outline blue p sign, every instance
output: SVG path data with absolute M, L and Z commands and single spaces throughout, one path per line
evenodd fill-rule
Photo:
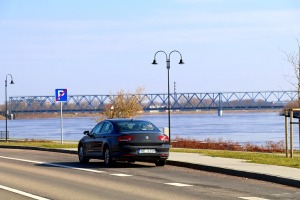
M 67 89 L 56 89 L 55 91 L 56 101 L 67 101 Z

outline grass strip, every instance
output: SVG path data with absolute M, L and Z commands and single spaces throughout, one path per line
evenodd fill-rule
M 36 147 L 40 147 L 53 149 L 60 148 L 77 148 L 77 143 L 71 142 L 66 142 L 63 144 L 60 143 L 60 141 L 37 140 L 21 141 L 13 140 L 15 141 L 1 141 L 0 144 L 2 146 L 21 146 Z

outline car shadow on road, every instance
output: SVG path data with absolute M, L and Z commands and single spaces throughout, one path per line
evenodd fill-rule
M 155 167 L 155 165 L 151 163 L 143 163 L 139 162 L 137 163 L 119 162 L 115 162 L 112 166 L 106 167 L 108 166 L 105 166 L 104 162 L 91 162 L 86 164 L 82 164 L 78 162 L 48 162 L 50 163 L 46 163 L 36 164 L 36 166 L 48 167 L 65 168 L 73 168 L 92 169 L 112 169 L 117 168 L 122 169 L 141 168 L 150 168 Z

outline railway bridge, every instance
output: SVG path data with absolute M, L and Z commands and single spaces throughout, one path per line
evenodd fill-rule
M 289 102 L 295 101 L 298 99 L 298 95 L 297 91 L 260 91 L 256 92 L 229 92 L 207 93 L 174 93 L 170 94 L 170 109 L 174 111 L 201 111 L 216 110 L 221 114 L 223 110 L 258 110 L 281 109 Z M 60 112 L 60 102 L 56 102 L 55 96 L 16 96 L 12 97 L 9 97 L 8 106 L 8 114 L 27 113 L 43 113 Z M 116 95 L 69 95 L 66 102 L 62 102 L 62 107 L 64 112 L 76 113 L 83 112 L 101 112 L 110 105 L 112 99 L 116 98 Z M 168 110 L 168 94 L 164 93 L 160 94 L 143 94 L 137 95 L 140 104 L 145 112 L 162 112 Z M 5 110 L 0 113 L 5 116 Z

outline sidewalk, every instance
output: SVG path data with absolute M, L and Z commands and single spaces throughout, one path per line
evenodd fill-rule
M 254 179 L 272 182 L 286 185 L 300 188 L 300 169 L 296 168 L 287 167 L 271 165 L 248 163 L 244 160 L 237 159 L 223 158 L 217 157 L 205 156 L 195 153 L 180 153 L 170 152 L 170 155 L 167 164 L 185 167 L 219 173 L 236 176 Z
M 254 179 L 277 183 L 300 188 L 300 169 L 296 168 L 285 167 L 279 166 L 259 164 L 252 163 L 248 163 L 244 160 L 237 159 L 223 158 L 217 157 L 205 156 L 195 153 L 186 153 L 170 152 L 169 158 L 167 161 L 167 165 L 171 165 L 189 168 L 212 172 L 213 172 Z M 7 148 L 26 149 L 47 151 L 64 153 L 77 154 L 77 149 L 50 149 L 35 147 L 9 146 L 0 146 L 0 148 Z

